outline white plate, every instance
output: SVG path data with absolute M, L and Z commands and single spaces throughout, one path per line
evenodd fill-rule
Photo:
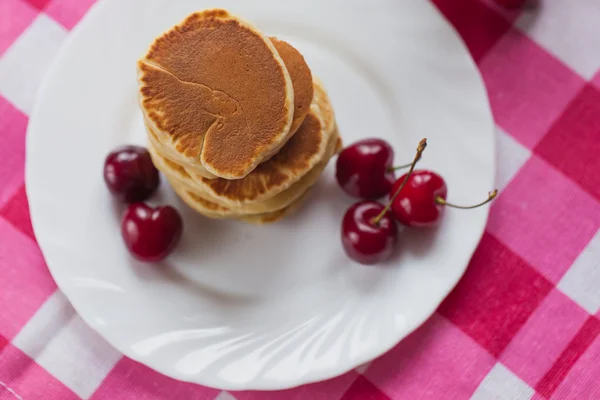
M 136 103 L 136 61 L 154 37 L 193 11 L 218 4 L 248 19 L 267 33 L 281 36 L 299 48 L 330 92 L 345 143 L 369 136 L 384 137 L 394 145 L 399 163 L 412 159 L 418 139 L 428 137 L 429 145 L 421 165 L 440 171 L 448 182 L 451 201 L 468 204 L 481 199 L 493 185 L 493 124 L 485 91 L 478 72 L 457 34 L 430 3 L 420 0 L 379 0 L 376 7 L 368 0 L 306 0 L 302 2 L 229 0 L 214 2 L 199 0 L 106 0 L 96 6 L 74 31 L 53 65 L 42 89 L 28 130 L 26 180 L 34 229 L 53 277 L 85 321 L 124 354 L 174 378 L 226 389 L 278 389 L 334 377 L 384 353 L 426 320 L 461 277 L 485 227 L 488 207 L 467 212 L 449 210 L 438 231 L 404 231 L 394 259 L 381 267 L 366 267 L 353 263 L 344 255 L 339 237 L 341 217 L 351 201 L 336 187 L 331 164 L 308 202 L 299 214 L 275 225 L 263 227 L 205 219 L 188 210 L 164 184 L 156 201 L 174 203 L 184 215 L 185 227 L 182 244 L 163 267 L 134 263 L 126 251 L 119 235 L 120 206 L 113 203 L 103 183 L 101 171 L 105 155 L 117 145 L 134 142 L 144 143 L 143 119 Z

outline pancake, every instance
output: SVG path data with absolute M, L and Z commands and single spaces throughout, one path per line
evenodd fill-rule
M 171 186 L 177 195 L 187 204 L 197 212 L 207 217 L 215 219 L 232 219 L 241 217 L 248 214 L 241 211 L 232 210 L 225 207 L 209 201 L 198 195 L 186 187 L 186 185 L 177 180 L 167 174 L 165 174 Z
M 310 195 L 312 189 L 309 189 L 291 204 L 288 206 L 280 210 L 274 212 L 262 214 L 251 215 L 240 217 L 239 216 L 238 220 L 248 223 L 257 225 L 261 225 L 273 223 L 277 222 L 294 213 L 297 212 Z
M 290 133 L 294 134 L 298 129 L 304 120 L 310 109 L 314 91 L 312 74 L 302 55 L 292 46 L 285 42 L 273 37 L 269 39 L 271 40 L 283 60 L 290 75 L 294 91 L 294 115 Z M 161 142 L 158 134 L 146 123 L 146 127 L 149 137 L 155 148 L 166 157 L 177 162 L 180 154 L 169 146 L 165 146 Z M 208 171 L 200 164 L 196 165 L 184 164 L 190 174 L 210 179 L 218 178 Z
M 305 192 L 314 185 L 326 167 L 329 161 L 337 151 L 339 142 L 337 136 L 332 136 L 329 141 L 325 155 L 321 161 L 299 180 L 288 188 L 280 193 L 261 202 L 240 206 L 231 207 L 217 201 L 209 195 L 198 188 L 195 183 L 189 176 L 184 168 L 160 156 L 151 145 L 149 149 L 153 162 L 158 169 L 163 172 L 169 181 L 173 186 L 177 186 L 214 205 L 220 207 L 219 212 L 222 218 L 231 218 L 241 215 L 273 212 L 285 208 L 294 202 L 301 194 Z
M 313 79 L 311 71 L 301 53 L 288 43 L 275 37 L 269 37 L 280 56 L 283 60 L 288 71 L 291 79 L 294 91 L 294 112 L 293 121 L 290 130 L 292 134 L 296 132 L 302 123 L 308 112 L 313 99 L 314 90 L 313 85 Z
M 227 216 L 223 216 L 227 209 L 205 200 L 199 197 L 179 186 L 174 185 L 173 188 L 179 197 L 191 208 L 200 214 L 213 219 L 234 219 L 253 224 L 260 225 L 276 222 L 297 211 L 309 195 L 310 190 L 304 193 L 289 206 L 280 210 L 273 212 L 249 215 Z
M 209 10 L 193 14 L 155 40 L 146 54 L 138 63 L 138 78 L 140 89 L 140 104 L 147 123 L 165 147 L 170 147 L 182 165 L 200 165 L 211 174 L 228 179 L 239 179 L 244 177 L 263 161 L 274 155 L 290 137 L 294 114 L 294 90 L 288 70 L 272 42 L 254 27 L 222 10 Z
M 282 149 L 277 154 L 267 161 L 261 164 L 257 168 L 244 178 L 239 180 L 209 179 L 199 175 L 190 170 L 186 170 L 197 187 L 195 191 L 199 194 L 207 194 L 207 199 L 222 205 L 233 208 L 248 207 L 253 204 L 262 202 L 282 192 L 299 180 L 321 161 L 328 149 L 329 140 L 334 130 L 326 131 L 328 126 L 335 126 L 335 121 L 322 121 L 320 110 L 330 107 L 328 98 L 324 96 L 318 99 L 315 97 L 309 111 L 300 128 Z M 166 157 L 166 153 L 161 155 Z

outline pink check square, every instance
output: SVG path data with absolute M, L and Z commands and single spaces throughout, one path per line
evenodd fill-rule
M 50 0 L 22 0 L 25 1 L 35 8 L 39 10 L 43 10 L 46 6 Z
M 552 284 L 491 234 L 485 234 L 478 247 L 463 278 L 439 308 L 439 312 L 496 357 L 502 352 L 552 288 Z
M 0 353 L 0 393 L 0 399 L 44 399 L 77 400 L 80 398 L 62 383 L 20 350 L 9 344 Z
M 0 95 L 0 136 L 2 140 L 0 147 L 0 208 L 14 195 L 23 182 L 24 176 L 25 148 L 25 135 L 28 118 L 23 113 L 15 108 L 7 99 Z
M 572 367 L 568 374 L 552 395 L 551 399 L 596 399 L 600 398 L 600 379 L 597 378 L 600 376 L 600 350 L 600 336 L 596 336 L 592 344 L 581 356 Z
M 7 222 L 0 218 L 0 271 L 2 271 L 2 279 L 0 279 L 0 309 L 3 313 L 3 317 L 0 321 L 0 334 L 11 340 L 29 320 L 44 302 L 56 289 L 56 285 L 49 274 L 42 254 L 35 242 Z
M 364 376 L 359 375 L 352 385 L 348 390 L 343 396 L 340 400 L 390 400 L 390 398 Z
M 0 206 L 0 216 L 10 223 L 22 232 L 34 240 L 35 240 L 35 236 L 33 230 L 30 217 L 28 202 L 25 190 L 25 186 L 23 184 L 14 195 L 4 206 Z
M 600 198 L 600 90 L 591 85 L 586 85 L 569 105 L 547 134 L 535 148 L 535 153 L 547 161 L 573 180 L 599 200 Z
M 585 84 L 584 80 L 554 57 L 525 35 L 512 28 L 488 53 L 479 65 L 486 84 L 493 112 L 499 126 L 531 150 L 541 140 L 551 126 L 559 117 L 569 102 Z
M 331 379 L 286 390 L 274 391 L 255 391 L 231 392 L 237 400 L 301 400 L 305 399 L 318 400 L 325 400 L 340 399 L 343 395 L 357 378 L 358 372 L 352 371 L 338 377 Z
M 404 340 L 392 350 L 372 363 L 365 373 L 366 377 L 392 399 L 431 400 L 445 400 L 468 399 L 494 365 L 495 361 L 493 356 L 455 325 L 436 313 L 427 323 Z
M 590 241 L 600 225 L 600 203 L 575 183 L 538 156 L 533 155 L 520 170 L 495 201 L 492 206 L 487 230 L 498 238 L 507 246 L 553 283 L 557 283 Z
M 40 12 L 25 1 L 21 0 L 0 0 L 0 16 L 3 16 L 0 26 L 0 57 L 6 50 L 32 22 Z M 4 18 L 4 16 L 10 16 L 10 18 Z
M 75 1 L 63 0 L 51 0 L 45 7 L 44 12 L 61 24 L 66 28 L 70 30 L 74 27 L 96 1 L 97 0 L 79 0 Z
M 593 357 L 589 357 L 590 346 L 594 350 L 593 344 L 600 334 L 600 321 L 591 315 L 586 321 L 573 339 L 562 353 L 559 359 L 553 366 L 544 376 L 536 386 L 537 392 L 543 395 L 547 398 L 564 398 L 562 397 L 554 397 L 553 395 L 559 386 L 563 386 L 566 378 L 571 375 L 571 371 L 575 365 L 582 365 L 593 371 L 598 369 L 590 365 L 596 359 Z M 586 396 L 594 390 L 586 391 Z
M 588 314 L 568 297 L 555 288 L 542 302 L 519 331 L 500 356 L 500 361 L 527 383 L 530 387 L 535 387 L 538 383 L 551 368 L 576 334 L 586 321 Z
M 165 400 L 193 399 L 202 400 L 212 400 L 219 394 L 219 390 L 180 381 L 174 380 L 128 358 L 123 357 L 115 366 L 104 380 L 101 385 L 92 396 L 91 400 L 125 400 L 129 399 L 144 400 L 160 399 Z

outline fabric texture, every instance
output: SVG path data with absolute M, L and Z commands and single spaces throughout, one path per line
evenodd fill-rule
M 95 0 L 0 0 L 0 235 L 0 399 L 196 399 L 241 400 L 264 399 L 382 400 L 387 399 L 430 400 L 600 399 L 600 143 L 600 2 L 596 0 L 539 0 L 537 6 L 521 10 L 505 10 L 492 0 L 434 0 L 437 7 L 456 27 L 477 62 L 488 90 L 496 124 L 498 198 L 493 202 L 488 227 L 463 279 L 427 323 L 382 357 L 338 378 L 280 392 L 227 392 L 173 380 L 119 354 L 81 320 L 51 279 L 31 227 L 24 185 L 25 132 L 36 90 L 61 43 Z

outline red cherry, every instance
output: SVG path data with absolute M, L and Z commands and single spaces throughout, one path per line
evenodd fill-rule
M 143 203 L 142 202 L 130 204 L 123 217 L 121 227 L 122 235 L 127 247 L 134 257 L 141 261 L 150 262 L 155 262 L 160 261 L 167 257 L 173 250 L 177 244 L 181 236 L 182 230 L 182 220 L 177 210 L 170 206 L 166 206 L 153 208 Z
M 388 194 L 395 180 L 393 164 L 394 154 L 393 148 L 385 141 L 377 138 L 372 138 L 359 141 L 345 148 L 339 155 L 336 162 L 336 179 L 343 190 L 348 194 L 357 198 L 372 199 L 376 199 Z
M 444 206 L 435 199 L 439 197 L 445 200 L 447 197 L 447 187 L 445 182 L 442 177 L 432 171 L 422 170 L 413 172 L 409 178 L 405 187 L 392 203 L 392 211 L 397 220 L 405 225 L 415 227 L 428 227 L 436 225 L 444 212 Z M 404 175 L 397 180 L 392 189 L 391 193 L 395 192 L 407 175 Z
M 342 241 L 344 249 L 350 258 L 362 264 L 370 265 L 378 263 L 389 258 L 393 252 L 398 236 L 398 232 L 396 223 L 390 211 L 386 211 L 376 224 L 374 219 L 384 210 L 384 206 L 377 202 L 371 201 L 364 201 L 355 204 L 347 210 L 344 216 L 342 224 Z
M 447 187 L 445 181 L 441 176 L 434 172 L 426 170 L 415 171 L 409 176 L 405 187 L 393 199 L 391 208 L 394 215 L 398 221 L 407 226 L 416 227 L 431 227 L 438 224 L 444 213 L 444 207 L 450 207 L 464 209 L 476 208 L 489 202 L 497 195 L 497 190 L 489 193 L 488 198 L 483 202 L 476 205 L 467 207 L 454 205 L 446 201 L 447 195 Z M 407 173 L 397 180 L 392 189 L 391 193 L 395 193 L 407 177 Z
M 119 200 L 128 203 L 145 200 L 155 192 L 159 184 L 159 175 L 158 171 L 153 164 L 149 153 L 145 147 L 129 145 L 118 148 L 107 156 L 104 166 L 104 179 L 111 193 Z
M 403 182 L 392 197 L 389 203 L 385 207 L 379 203 L 372 201 L 365 201 L 354 204 L 345 214 L 342 223 L 342 238 L 343 248 L 349 257 L 362 264 L 374 264 L 386 260 L 392 255 L 394 246 L 397 241 L 398 229 L 390 211 L 392 202 L 407 182 L 406 177 Z M 424 138 L 419 144 L 414 160 L 410 165 L 410 169 L 407 175 L 409 177 L 427 144 Z

